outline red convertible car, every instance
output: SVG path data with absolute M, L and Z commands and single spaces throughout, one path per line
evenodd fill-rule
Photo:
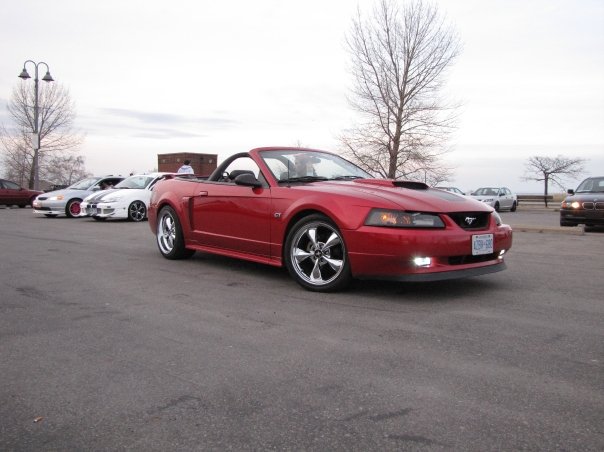
M 148 212 L 149 224 L 162 255 L 170 260 L 190 257 L 196 251 L 208 252 L 287 268 L 292 277 L 304 288 L 314 291 L 330 291 L 342 289 L 354 278 L 429 281 L 474 276 L 505 270 L 504 255 L 512 246 L 512 231 L 492 208 L 478 201 L 442 190 L 432 189 L 420 182 L 377 179 L 338 155 L 319 150 L 273 147 L 256 149 L 228 157 L 208 178 L 179 174 L 160 182 L 154 187 Z

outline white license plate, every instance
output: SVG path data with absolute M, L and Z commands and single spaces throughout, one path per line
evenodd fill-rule
M 472 235 L 472 255 L 478 255 L 489 254 L 493 253 L 493 234 L 483 234 L 479 235 Z

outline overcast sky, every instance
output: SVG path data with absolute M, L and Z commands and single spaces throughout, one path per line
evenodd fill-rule
M 0 121 L 7 123 L 6 103 L 26 59 L 48 62 L 53 78 L 67 88 L 76 104 L 77 128 L 87 135 L 81 150 L 88 170 L 96 174 L 142 172 L 157 168 L 157 153 L 184 152 L 218 153 L 219 158 L 256 147 L 275 145 L 301 145 L 337 151 L 341 132 L 354 124 L 355 116 L 346 99 L 351 85 L 349 58 L 344 43 L 357 7 L 368 12 L 378 0 L 260 0 L 204 1 L 60 0 L 50 1 L 23 0 L 3 3 L 0 22 Z M 604 2 L 600 0 L 437 0 L 439 9 L 458 30 L 464 50 L 448 75 L 448 97 L 461 102 L 459 128 L 452 141 L 448 162 L 457 168 L 451 184 L 466 190 L 486 185 L 505 185 L 521 193 L 542 191 L 541 183 L 520 181 L 527 158 L 536 155 L 579 157 L 588 159 L 586 175 L 604 175 Z

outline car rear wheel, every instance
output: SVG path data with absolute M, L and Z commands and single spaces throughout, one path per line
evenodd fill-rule
M 128 211 L 128 219 L 132 221 L 137 222 L 143 221 L 146 217 L 146 207 L 143 201 L 135 201 L 130 204 Z
M 66 206 L 65 211 L 66 216 L 70 218 L 77 217 L 80 213 L 81 209 L 80 208 L 81 199 L 76 198 L 74 199 L 69 200 Z
M 158 215 L 157 224 L 156 237 L 159 250 L 164 257 L 172 260 L 190 258 L 196 251 L 184 247 L 184 238 L 180 222 L 174 210 L 168 206 L 161 209 Z
M 344 289 L 350 282 L 352 278 L 345 244 L 342 236 L 335 224 L 323 215 L 315 214 L 299 220 L 292 228 L 287 238 L 284 252 L 285 263 L 291 276 L 303 287 L 309 290 L 319 292 L 326 292 Z

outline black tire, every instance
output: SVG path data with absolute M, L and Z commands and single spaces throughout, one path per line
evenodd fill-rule
M 55 214 L 45 214 L 44 213 L 45 217 L 50 218 L 54 218 L 58 216 Z
M 106 221 L 107 218 L 105 217 L 92 216 L 92 218 L 96 221 Z
M 177 215 L 171 207 L 165 206 L 160 211 L 157 218 L 156 240 L 161 254 L 166 258 L 171 260 L 184 259 L 191 257 L 196 251 L 184 247 L 184 238 L 181 225 Z
M 517 203 L 515 202 L 514 201 L 510 210 L 511 212 L 515 212 L 517 209 Z
M 24 208 L 28 205 L 26 204 L 21 204 L 17 206 L 20 208 Z
M 344 289 L 349 285 L 352 279 L 346 248 L 342 235 L 335 224 L 322 214 L 314 214 L 303 218 L 294 225 L 288 235 L 284 250 L 284 258 L 285 264 L 290 274 L 295 281 L 307 290 L 318 292 L 330 292 Z
M 499 202 L 496 202 L 494 208 L 496 212 L 499 212 L 500 210 L 500 206 Z
M 147 216 L 147 210 L 144 202 L 136 200 L 131 203 L 128 208 L 128 220 L 138 222 L 145 220 Z
M 80 212 L 80 205 L 82 200 L 77 198 L 75 198 L 68 201 L 65 208 L 65 215 L 69 218 L 73 218 L 78 216 Z
M 578 225 L 578 224 L 571 222 L 560 220 L 560 226 L 563 227 L 574 227 Z

